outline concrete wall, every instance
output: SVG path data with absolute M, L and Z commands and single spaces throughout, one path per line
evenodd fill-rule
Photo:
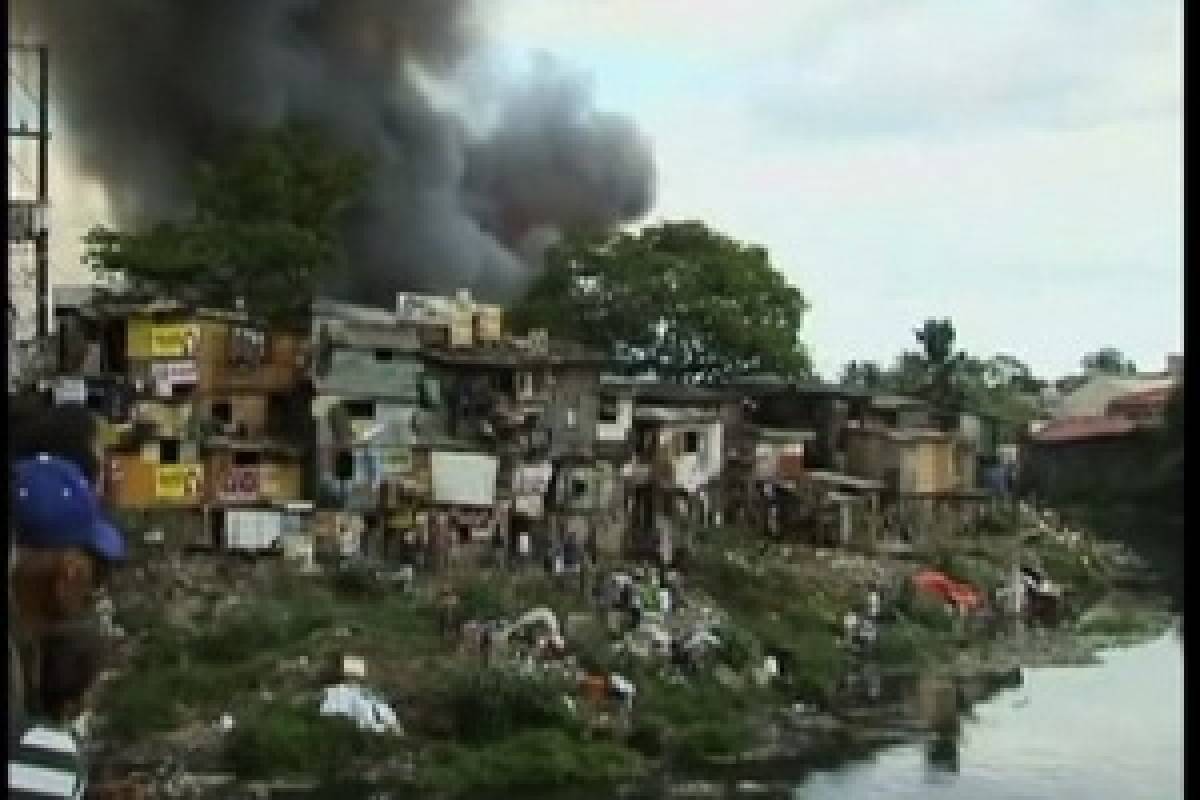
M 374 350 L 339 348 L 333 351 L 329 370 L 319 378 L 322 384 L 344 395 L 373 396 L 408 400 L 415 403 L 419 396 L 419 382 L 424 375 L 423 363 L 417 358 L 401 353 L 393 353 L 390 359 L 380 359 Z

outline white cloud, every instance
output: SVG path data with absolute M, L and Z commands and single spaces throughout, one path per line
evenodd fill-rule
M 1134 3 L 1094 3 L 1077 0 L 908 0 L 802 3 L 761 0 L 757 3 L 511 0 L 496 35 L 508 48 L 543 47 L 593 72 L 599 101 L 636 117 L 656 144 L 660 182 L 654 219 L 696 216 L 737 237 L 765 243 L 777 265 L 809 295 L 814 307 L 807 333 L 821 370 L 831 375 L 850 357 L 886 360 L 912 344 L 911 329 L 929 315 L 954 317 L 965 345 L 982 353 L 1012 351 L 1046 374 L 1072 370 L 1083 351 L 1111 342 L 1147 364 L 1159 365 L 1164 351 L 1181 347 L 1181 3 L 1163 0 Z
M 1178 15 L 1172 6 L 1156 3 L 1089 5 L 1087 13 L 1067 13 L 1075 4 L 1020 0 L 962 3 L 927 0 L 902 4 L 839 30 L 817 46 L 807 37 L 801 47 L 770 55 L 753 74 L 752 108 L 772 119 L 790 135 L 925 134 L 964 129 L 991 129 L 1002 126 L 1084 126 L 1131 118 L 1176 114 L 1179 108 Z

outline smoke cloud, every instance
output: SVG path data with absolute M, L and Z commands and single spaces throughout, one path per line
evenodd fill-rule
M 649 210 L 653 198 L 654 166 L 650 146 L 628 118 L 595 110 L 584 85 L 543 63 L 528 82 L 491 100 L 500 105 L 493 125 L 473 131 L 461 114 L 434 100 L 429 80 L 451 82 L 483 45 L 477 4 L 464 0 L 20 0 L 10 5 L 10 21 L 50 45 L 53 101 L 67 129 L 81 171 L 103 182 L 119 225 L 139 225 L 186 208 L 186 175 L 199 160 L 214 158 L 232 133 L 299 120 L 316 121 L 338 140 L 369 155 L 373 166 L 365 199 L 346 223 L 351 268 L 329 288 L 347 299 L 376 302 L 398 290 L 445 291 L 468 286 L 480 296 L 503 301 L 519 293 L 535 271 L 546 246 L 571 226 L 606 227 L 637 219 Z

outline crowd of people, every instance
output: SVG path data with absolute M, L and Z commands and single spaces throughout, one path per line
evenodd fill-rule
M 98 492 L 98 462 L 94 421 L 84 408 L 48 408 L 40 398 L 10 398 L 9 436 L 10 538 L 9 583 L 9 796 L 17 798 L 64 798 L 107 797 L 109 787 L 90 781 L 82 723 L 109 651 L 106 629 L 95 618 L 96 605 L 110 571 L 127 557 L 123 535 L 104 515 Z

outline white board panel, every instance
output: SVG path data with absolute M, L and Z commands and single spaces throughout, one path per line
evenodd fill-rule
M 432 483 L 434 502 L 438 504 L 466 506 L 493 506 L 497 473 L 497 459 L 487 454 L 433 451 L 432 456 Z

